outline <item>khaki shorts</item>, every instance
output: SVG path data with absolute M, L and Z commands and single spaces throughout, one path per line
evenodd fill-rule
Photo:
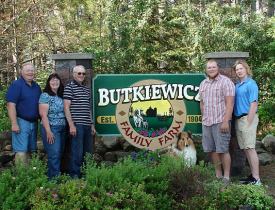
M 256 141 L 256 134 L 258 122 L 259 122 L 258 115 L 256 114 L 251 124 L 252 125 L 248 125 L 247 118 L 247 116 L 245 116 L 235 121 L 235 125 L 236 135 L 240 149 L 255 149 Z

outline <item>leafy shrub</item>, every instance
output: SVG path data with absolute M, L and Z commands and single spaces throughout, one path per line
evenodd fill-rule
M 169 182 L 168 173 L 178 167 L 181 167 L 181 165 L 165 156 L 159 156 L 158 152 L 154 152 L 150 151 L 148 156 L 143 154 L 147 153 L 143 150 L 141 150 L 136 157 L 140 157 L 140 159 L 129 157 L 120 162 L 116 163 L 113 167 L 105 167 L 104 165 L 99 168 L 93 163 L 88 161 L 87 166 L 85 170 L 85 175 L 87 183 L 92 183 L 96 186 L 101 186 L 107 191 L 113 194 L 120 191 L 121 189 L 129 191 L 130 190 L 136 191 L 135 187 L 141 184 L 144 186 L 144 191 L 143 196 L 153 195 L 153 197 L 145 203 L 144 202 L 141 209 L 146 209 L 146 205 L 154 206 L 155 209 L 159 209 L 162 208 L 167 209 L 171 209 L 171 200 L 167 192 Z M 160 159 L 158 165 L 152 164 L 150 155 L 153 154 Z M 132 206 L 137 203 L 142 203 L 136 201 L 130 197 L 133 201 Z
M 270 64 L 266 64 L 264 67 L 254 70 L 254 77 L 259 87 L 259 104 L 258 111 L 260 119 L 259 128 L 261 130 L 265 133 L 275 134 L 275 115 L 274 111 L 275 107 L 275 92 L 274 85 L 275 73 L 274 69 L 275 67 L 274 63 L 275 59 Z
M 40 161 L 38 155 L 34 155 L 30 165 L 32 166 L 28 167 L 23 165 L 19 167 L 15 168 L 15 167 L 10 170 L 6 170 L 1 174 L 0 179 L 0 204 L 2 207 L 2 209 L 26 209 L 29 205 L 29 199 L 32 194 L 34 194 L 37 189 L 47 182 L 46 167 L 44 163 Z
M 172 201 L 170 197 L 167 193 L 169 181 L 168 174 L 174 169 L 182 167 L 181 162 L 180 164 L 164 156 L 157 166 L 152 167 L 151 161 L 147 162 L 149 164 L 144 164 L 144 161 L 133 161 L 132 157 L 127 158 L 113 165 L 113 167 L 107 167 L 102 164 L 99 168 L 96 163 L 87 158 L 87 164 L 83 169 L 84 177 L 80 180 L 69 180 L 58 185 L 55 185 L 39 187 L 31 199 L 32 209 L 64 209 L 68 208 L 81 209 L 111 209 L 115 208 L 122 209 L 172 209 Z M 158 154 L 158 152 L 155 153 L 150 150 L 150 153 Z
M 171 178 L 169 185 L 169 189 L 171 196 L 176 203 L 175 206 L 180 209 L 184 207 L 185 210 L 189 207 L 195 207 L 197 202 L 196 199 L 191 198 L 198 197 L 203 197 L 205 194 L 204 186 L 205 182 L 212 179 L 210 178 L 214 176 L 214 170 L 208 170 L 214 166 L 212 165 L 206 166 L 208 167 L 203 166 L 203 161 L 201 161 L 199 166 L 180 168 L 171 172 L 169 175 Z
M 5 87 L 0 86 L 0 117 L 1 115 L 0 122 L 0 132 L 7 130 L 10 130 L 11 126 L 11 124 L 10 120 L 8 116 L 8 113 L 6 103 L 6 94 L 7 88 Z
M 41 188 L 32 196 L 31 201 L 32 205 L 32 209 L 105 209 L 124 208 L 126 209 L 131 206 L 135 209 L 142 209 L 141 206 L 146 206 L 147 209 L 155 209 L 153 196 L 144 192 L 144 185 L 141 184 L 132 186 L 128 184 L 127 188 L 120 189 L 116 192 L 107 191 L 102 187 L 91 184 L 82 180 L 73 179 L 63 184 L 57 185 L 55 187 Z
M 84 175 L 82 179 L 72 179 L 66 175 L 58 176 L 55 180 L 49 181 L 47 180 L 45 163 L 39 160 L 38 155 L 34 156 L 29 167 L 23 166 L 4 171 L 0 177 L 0 201 L 1 209 L 102 209 L 153 209 L 151 210 L 160 209 L 170 210 L 179 209 L 236 209 L 246 204 L 250 205 L 255 209 L 271 209 L 274 205 L 271 197 L 266 195 L 264 187 L 259 186 L 242 186 L 234 184 L 225 186 L 216 181 L 210 182 L 209 177 L 214 177 L 214 170 L 213 165 L 205 167 L 202 161 L 200 165 L 189 168 L 184 168 L 184 164 L 182 160 L 165 154 L 159 156 L 159 153 L 150 151 L 149 154 L 158 154 L 159 162 L 156 166 L 146 159 L 138 161 L 130 156 L 124 159 L 110 167 L 103 165 L 99 166 L 88 156 L 85 167 L 82 168 Z M 145 154 L 144 151 L 140 151 L 138 155 Z
M 160 151 L 158 150 L 152 150 L 140 149 L 140 151 L 138 152 L 133 152 L 132 155 L 132 160 L 136 162 L 140 162 L 144 164 L 155 165 L 159 164 L 159 163 L 161 159 Z
M 264 209 L 264 210 L 273 209 L 274 205 L 274 202 L 271 196 L 266 195 L 266 192 L 264 186 L 244 185 L 233 184 L 229 185 L 225 185 L 215 181 L 210 183 L 205 184 L 205 189 L 206 195 L 205 193 L 204 201 L 201 199 L 202 204 L 200 209 L 206 209 L 206 207 L 209 209 L 215 209 L 220 210 L 229 209 L 237 209 L 245 205 L 248 205 L 255 209 L 259 210 Z

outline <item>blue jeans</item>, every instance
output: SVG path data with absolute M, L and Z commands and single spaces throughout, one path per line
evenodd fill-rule
M 13 132 L 12 133 L 12 143 L 13 151 L 16 152 L 26 152 L 31 151 L 33 152 L 37 150 L 37 121 L 35 122 L 30 122 L 23 119 L 19 117 L 17 117 L 17 122 L 19 126 L 20 131 L 18 134 Z
M 83 125 L 76 124 L 75 126 L 77 131 L 77 135 L 75 137 L 71 136 L 71 145 L 70 164 L 70 175 L 72 178 L 76 177 L 81 178 L 82 176 L 80 169 L 84 161 L 84 157 L 86 153 L 91 153 L 91 140 L 92 142 L 91 133 L 91 126 Z
M 60 174 L 60 163 L 63 152 L 65 147 L 66 139 L 66 126 L 64 125 L 51 125 L 50 128 L 55 137 L 54 142 L 53 144 L 49 144 L 47 141 L 46 131 L 42 124 L 41 123 L 40 131 L 42 138 L 44 147 L 46 151 L 48 160 L 47 163 L 48 167 L 48 171 L 47 175 L 49 180 L 55 176 Z

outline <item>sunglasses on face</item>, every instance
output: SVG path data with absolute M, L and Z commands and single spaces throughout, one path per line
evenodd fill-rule
M 82 74 L 84 76 L 87 74 L 84 72 L 74 72 L 78 74 L 77 75 L 81 76 L 80 75 Z

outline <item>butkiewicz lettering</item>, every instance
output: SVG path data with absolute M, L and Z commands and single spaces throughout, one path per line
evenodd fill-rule
M 172 84 L 154 84 L 152 85 L 148 85 L 134 86 L 129 88 L 115 89 L 110 89 L 102 88 L 98 89 L 98 95 L 99 99 L 98 102 L 98 106 L 103 107 L 108 105 L 109 103 L 114 105 L 119 103 L 122 97 L 123 99 L 122 104 L 135 102 L 140 101 L 158 100 L 162 99 L 179 100 L 185 99 L 186 100 L 199 102 L 199 87 L 194 85 Z M 190 91 L 194 93 L 194 95 L 189 94 Z

